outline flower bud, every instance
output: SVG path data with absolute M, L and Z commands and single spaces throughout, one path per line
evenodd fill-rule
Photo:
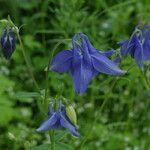
M 76 125 L 77 123 L 77 118 L 76 113 L 73 107 L 73 106 L 70 105 L 66 107 L 66 113 L 71 122 Z
M 12 27 L 12 31 L 15 33 L 19 33 L 19 30 L 17 26 L 13 26 L 15 27 Z
M 47 72 L 48 71 L 48 67 L 45 67 L 44 71 Z
M 16 41 L 15 34 L 11 29 L 7 29 L 5 30 L 4 31 L 4 32 L 1 38 L 1 41 L 2 51 L 5 58 L 8 59 L 10 58 L 15 49 Z

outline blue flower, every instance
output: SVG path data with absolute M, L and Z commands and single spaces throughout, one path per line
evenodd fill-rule
M 57 130 L 63 128 L 63 127 L 69 130 L 72 134 L 73 135 L 77 137 L 79 137 L 80 136 L 78 132 L 77 131 L 77 126 L 72 123 L 68 117 L 66 113 L 66 109 L 65 109 L 64 105 L 61 104 L 61 101 L 59 101 L 59 103 L 58 107 L 56 111 L 53 111 L 53 107 L 54 103 L 51 103 L 49 107 L 48 114 L 48 118 L 45 122 L 41 124 L 39 128 L 37 130 L 38 132 L 50 130 Z
M 125 72 L 119 69 L 119 68 L 114 61 L 110 60 L 108 57 L 114 54 L 115 52 L 114 50 L 110 50 L 106 52 L 103 52 L 95 49 L 91 44 L 88 38 L 85 34 L 81 33 L 76 33 L 72 39 L 72 49 L 70 50 L 65 50 L 58 53 L 53 59 L 51 65 L 51 70 L 59 73 L 70 72 L 72 76 L 74 87 L 76 92 L 80 94 L 85 92 L 87 88 L 93 77 L 99 73 L 103 73 L 111 75 L 120 75 L 125 73 Z M 78 43 L 79 39 L 81 40 L 81 43 Z
M 16 40 L 14 32 L 10 29 L 6 29 L 3 34 L 1 38 L 1 42 L 2 50 L 3 54 L 6 59 L 9 59 L 14 51 L 15 50 Z
M 130 38 L 130 39 L 120 42 L 119 44 L 121 47 L 120 53 L 122 57 L 124 57 L 128 54 L 130 54 L 133 59 L 135 59 L 136 64 L 137 64 L 142 71 L 144 71 L 144 66 L 143 62 L 146 61 L 150 61 L 150 26 L 145 26 L 141 29 L 140 30 L 137 26 L 135 29 Z

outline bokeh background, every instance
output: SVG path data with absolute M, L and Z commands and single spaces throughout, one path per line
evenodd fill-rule
M 36 129 L 46 117 L 43 113 L 41 103 L 45 86 L 45 68 L 51 55 L 53 49 L 58 42 L 65 41 L 57 49 L 55 53 L 61 50 L 70 49 L 71 44 L 69 39 L 77 32 L 83 32 L 88 35 L 91 41 L 96 48 L 104 51 L 110 49 L 119 49 L 117 42 L 129 38 L 134 28 L 138 24 L 150 24 L 150 1 L 148 0 L 67 0 L 0 0 L 0 18 L 3 19 L 9 14 L 16 25 L 19 26 L 23 25 L 20 32 L 28 57 L 33 69 L 35 76 L 40 88 L 40 94 L 34 86 L 25 64 L 19 44 L 17 44 L 16 50 L 11 59 L 7 61 L 2 57 L 0 59 L 0 150 L 46 150 L 51 148 L 46 145 L 49 142 L 49 138 L 48 133 L 37 133 Z M 144 76 L 131 58 L 127 57 L 120 66 L 122 69 L 127 70 L 127 74 L 120 77 L 107 76 L 102 74 L 95 77 L 85 94 L 81 96 L 76 95 L 73 90 L 71 78 L 68 74 L 49 73 L 49 95 L 51 99 L 60 95 L 70 103 L 74 104 L 77 112 L 79 129 L 82 138 L 78 139 L 71 136 L 66 130 L 58 131 L 55 136 L 56 140 L 60 145 L 57 150 L 108 150 L 150 150 L 150 90 L 145 81 Z M 42 144 L 45 144 L 40 147 L 35 147 Z

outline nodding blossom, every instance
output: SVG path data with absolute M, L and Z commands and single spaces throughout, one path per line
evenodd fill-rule
M 10 29 L 5 29 L 3 34 L 1 38 L 1 42 L 2 52 L 5 58 L 8 59 L 10 58 L 15 49 L 16 42 L 15 33 Z
M 77 137 L 81 136 L 80 135 L 77 130 L 77 126 L 71 122 L 71 121 L 67 115 L 65 106 L 63 105 L 62 104 L 60 100 L 59 103 L 59 104 L 55 112 L 54 109 L 54 103 L 51 103 L 48 110 L 48 119 L 42 123 L 38 129 L 36 130 L 39 132 L 50 130 L 58 130 L 64 128 L 68 129 L 71 133 L 73 135 Z
M 93 77 L 99 73 L 104 73 L 110 75 L 114 75 L 116 76 L 121 75 L 125 73 L 125 71 L 121 70 L 114 61 L 110 60 L 108 57 L 114 54 L 115 52 L 114 50 L 110 50 L 105 52 L 100 51 L 93 47 L 88 38 L 85 34 L 81 33 L 78 33 L 73 36 L 72 41 L 72 49 L 70 50 L 64 50 L 60 52 L 54 57 L 52 61 L 50 70 L 54 71 L 59 73 L 70 72 L 71 76 L 72 76 L 74 88 L 76 92 L 80 94 L 85 92 L 87 88 Z M 78 43 L 78 40 L 81 40 L 81 43 Z
M 150 61 L 150 26 L 145 26 L 142 28 L 141 29 L 137 26 L 133 32 L 130 38 L 127 40 L 120 42 L 119 44 L 121 47 L 120 53 L 122 57 L 124 57 L 129 54 L 135 61 L 139 68 L 143 71 L 144 71 L 144 66 L 145 66 L 143 62 L 146 61 Z

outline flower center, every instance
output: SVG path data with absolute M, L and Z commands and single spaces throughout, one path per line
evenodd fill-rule
M 84 51 L 82 45 L 82 40 L 79 36 L 78 38 L 75 42 L 78 48 L 78 52 L 80 56 L 83 56 L 84 55 Z

